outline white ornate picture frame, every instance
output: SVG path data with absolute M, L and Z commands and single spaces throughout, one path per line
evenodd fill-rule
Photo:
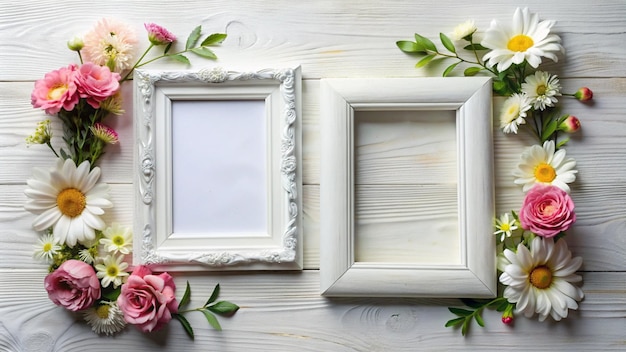
M 496 271 L 495 242 L 493 234 L 494 196 L 491 82 L 489 78 L 470 77 L 466 78 L 434 78 L 322 79 L 321 84 L 321 133 L 322 137 L 320 206 L 321 210 L 321 228 L 320 269 L 321 293 L 326 296 L 407 297 L 496 297 Z M 358 116 L 377 111 L 377 119 L 387 123 L 386 111 L 390 117 L 399 112 L 418 114 L 419 118 L 397 126 L 395 135 L 402 134 L 408 125 L 428 140 L 433 132 L 421 132 L 419 123 L 440 116 L 449 116 L 446 129 L 452 139 L 450 144 L 440 143 L 425 155 L 412 155 L 405 160 L 426 160 L 430 163 L 436 163 L 440 154 L 450 154 L 456 159 L 451 173 L 457 184 L 452 186 L 453 209 L 448 215 L 454 221 L 444 220 L 434 228 L 456 228 L 456 243 L 440 243 L 438 250 L 451 251 L 450 256 L 458 259 L 448 262 L 420 262 L 420 254 L 426 256 L 428 248 L 416 248 L 415 262 L 395 260 L 405 254 L 404 243 L 398 244 L 395 254 L 387 254 L 392 259 L 371 261 L 356 260 L 359 254 L 355 243 L 358 239 L 359 215 L 356 210 L 357 192 L 355 184 L 357 163 L 356 154 L 358 136 L 356 130 L 360 123 Z M 396 207 L 389 201 L 403 198 L 384 194 L 385 202 L 368 199 L 369 204 L 378 207 L 391 203 L 385 214 L 392 213 L 394 209 L 410 209 L 422 201 L 420 197 Z M 369 129 L 373 142 L 366 147 L 378 146 L 382 143 L 396 141 L 397 137 L 376 141 L 384 131 L 380 129 Z M 379 244 L 386 240 L 388 223 L 380 225 Z M 403 184 L 405 180 L 395 180 L 390 172 L 389 189 Z M 438 194 L 427 194 L 422 202 L 438 198 Z M 428 205 L 422 205 L 420 209 L 432 210 Z M 360 163 L 358 173 L 367 167 Z M 383 166 L 372 171 L 380 174 Z M 396 156 L 378 158 L 387 161 Z M 414 236 L 421 236 L 416 230 Z
M 189 71 L 137 70 L 134 77 L 135 109 L 135 188 L 134 263 L 176 270 L 302 270 L 301 113 L 301 74 L 298 68 L 268 69 L 250 72 L 226 71 L 218 68 Z

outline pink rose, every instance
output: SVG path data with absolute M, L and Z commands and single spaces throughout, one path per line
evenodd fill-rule
M 563 190 L 555 186 L 538 184 L 529 190 L 525 197 L 519 216 L 522 227 L 535 233 L 540 236 L 550 238 L 566 230 L 575 222 L 576 218 L 574 211 L 574 204 L 570 196 Z
M 31 104 L 36 108 L 43 108 L 47 114 L 56 114 L 63 108 L 68 111 L 72 110 L 79 101 L 79 97 L 75 80 L 76 65 L 72 65 L 47 73 L 42 80 L 35 81 L 35 87 L 31 95 Z
M 92 266 L 78 260 L 67 260 L 57 269 L 53 272 L 47 275 L 44 281 L 44 286 L 48 293 L 50 299 L 56 304 L 62 306 L 71 311 L 78 311 L 92 306 L 96 300 L 100 298 L 101 290 L 100 283 Z
M 116 93 L 119 88 L 119 81 L 121 77 L 119 73 L 111 72 L 109 68 L 105 66 L 101 66 L 88 62 L 79 67 L 77 73 L 76 80 L 81 98 L 86 98 L 88 104 L 95 108 L 99 108 L 101 102 Z
M 167 272 L 157 275 L 153 275 L 150 269 L 144 266 L 138 266 L 128 278 L 127 282 L 121 286 L 121 293 L 117 301 L 119 307 L 123 313 L 127 323 L 136 325 L 144 332 L 148 332 L 159 329 L 171 320 L 173 313 L 177 313 L 178 309 L 178 303 L 175 297 L 175 284 L 172 277 Z

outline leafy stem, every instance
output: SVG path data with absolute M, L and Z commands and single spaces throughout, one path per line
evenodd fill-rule
M 506 298 L 502 297 L 499 297 L 492 300 L 483 301 L 471 300 L 467 299 L 462 301 L 469 307 L 469 309 L 449 307 L 449 311 L 457 317 L 446 322 L 445 327 L 461 327 L 461 332 L 464 337 L 467 334 L 469 327 L 474 320 L 479 326 L 484 327 L 484 322 L 482 318 L 482 313 L 485 308 L 495 309 L 499 312 L 504 312 L 506 311 L 511 312 L 514 305 L 508 302 Z
M 184 316 L 184 314 L 197 311 L 203 313 L 209 324 L 216 330 L 221 331 L 222 329 L 217 319 L 216 314 L 222 316 L 231 316 L 236 313 L 240 306 L 227 301 L 217 301 L 220 292 L 220 288 L 219 284 L 216 285 L 211 295 L 203 306 L 196 308 L 183 310 L 179 310 L 186 306 L 190 302 L 191 292 L 189 282 L 187 282 L 185 293 L 179 303 L 177 313 L 173 314 L 173 317 L 179 321 L 190 338 L 194 340 L 194 332 L 189 322 Z

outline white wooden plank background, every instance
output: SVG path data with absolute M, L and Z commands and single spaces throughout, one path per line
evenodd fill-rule
M 626 346 L 626 184 L 626 122 L 626 47 L 626 2 L 620 0 L 593 2 L 586 0 L 552 1 L 530 0 L 523 3 L 543 18 L 557 20 L 555 31 L 562 37 L 568 54 L 557 63 L 545 66 L 561 76 L 565 90 L 572 92 L 586 84 L 596 93 L 593 106 L 564 99 L 563 110 L 581 118 L 583 132 L 574 137 L 567 151 L 578 161 L 579 177 L 572 191 L 579 219 L 567 239 L 573 252 L 584 258 L 583 273 L 586 298 L 568 320 L 555 325 L 519 318 L 512 329 L 501 324 L 496 313 L 486 313 L 487 328 L 474 330 L 467 339 L 442 325 L 450 316 L 446 308 L 457 300 L 386 299 L 326 299 L 319 296 L 319 98 L 319 79 L 327 77 L 412 77 L 436 75 L 441 71 L 414 70 L 415 59 L 398 51 L 393 42 L 411 38 L 415 31 L 435 39 L 440 31 L 448 31 L 462 21 L 472 17 L 483 31 L 491 19 L 508 20 L 519 2 L 487 0 L 468 2 L 456 0 L 382 1 L 369 0 L 253 1 L 198 0 L 179 2 L 161 0 L 89 2 L 74 0 L 58 2 L 39 0 L 17 2 L 2 0 L 0 4 L 0 351 L 106 351 L 121 350 L 144 351 L 246 351 L 254 348 L 263 351 L 375 351 L 535 349 L 542 350 L 623 350 Z M 34 167 L 48 167 L 52 157 L 43 146 L 25 147 L 24 139 L 45 115 L 30 106 L 32 84 L 47 72 L 72 62 L 76 57 L 64 47 L 67 39 L 86 31 L 103 16 L 116 17 L 134 25 L 139 34 L 143 33 L 142 23 L 152 21 L 166 26 L 183 40 L 194 25 L 201 23 L 207 32 L 227 31 L 229 38 L 216 52 L 221 59 L 216 64 L 194 60 L 194 65 L 219 65 L 226 68 L 273 67 L 302 64 L 303 82 L 304 233 L 305 271 L 301 273 L 218 273 L 177 275 L 176 282 L 181 286 L 189 279 L 194 290 L 193 303 L 200 303 L 216 283 L 221 282 L 224 297 L 244 306 L 233 318 L 223 319 L 224 332 L 212 331 L 199 315 L 189 317 L 197 332 L 196 342 L 188 341 L 178 323 L 150 336 L 130 330 L 114 338 L 98 338 L 79 320 L 51 304 L 41 286 L 46 268 L 30 258 L 37 235 L 30 228 L 33 216 L 23 211 L 25 181 Z M 107 120 L 120 134 L 121 144 L 110 150 L 102 164 L 104 181 L 112 185 L 115 207 L 106 218 L 126 223 L 132 222 L 132 113 Z M 522 197 L 510 174 L 523 147 L 532 141 L 495 132 L 497 206 L 500 212 L 518 207 Z M 125 86 L 126 110 L 132 112 L 130 86 Z M 365 214 L 379 216 L 375 205 L 368 206 Z M 502 99 L 494 99 L 495 112 Z M 61 135 L 58 123 L 53 132 Z

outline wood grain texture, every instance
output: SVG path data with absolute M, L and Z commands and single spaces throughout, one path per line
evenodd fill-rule
M 572 189 L 578 220 L 566 239 L 575 256 L 582 256 L 585 299 L 568 320 L 556 324 L 518 318 L 513 329 L 500 324 L 498 313 L 486 312 L 486 328 L 474 328 L 466 339 L 442 324 L 451 317 L 445 306 L 458 304 L 458 300 L 422 299 L 323 298 L 319 295 L 320 179 L 320 77 L 405 77 L 438 76 L 445 66 L 427 70 L 414 69 L 417 58 L 401 53 L 393 43 L 420 33 L 432 39 L 471 17 L 484 32 L 492 18 L 507 22 L 519 1 L 480 0 L 471 4 L 457 0 L 425 1 L 385 0 L 239 1 L 210 0 L 170 1 L 132 1 L 114 0 L 103 2 L 33 0 L 20 2 L 0 1 L 0 213 L 0 351 L 207 351 L 367 351 L 530 350 L 623 350 L 626 345 L 626 205 L 626 148 L 623 141 L 626 134 L 626 66 L 622 64 L 626 53 L 626 3 L 622 0 L 595 1 L 581 0 L 529 0 L 523 3 L 542 18 L 556 20 L 555 32 L 562 37 L 567 55 L 543 68 L 559 74 L 566 93 L 588 85 L 595 93 L 593 105 L 561 97 L 563 112 L 580 117 L 583 128 L 571 141 L 566 152 L 577 160 L 580 173 Z M 205 32 L 226 32 L 230 37 L 216 50 L 218 62 L 205 62 L 192 58 L 194 68 L 219 65 L 227 69 L 263 68 L 302 64 L 303 78 L 303 212 L 305 272 L 299 273 L 202 273 L 176 275 L 176 282 L 181 288 L 188 279 L 193 287 L 192 305 L 202 303 L 217 281 L 222 284 L 222 297 L 244 307 L 233 318 L 221 320 L 225 331 L 215 332 L 198 314 L 189 317 L 196 330 L 196 342 L 190 342 L 176 322 L 160 333 L 145 335 L 131 329 L 114 338 L 97 338 L 80 319 L 51 304 L 41 284 L 47 267 L 32 260 L 32 247 L 38 236 L 30 227 L 34 216 L 23 210 L 25 181 L 36 167 L 51 167 L 51 154 L 44 146 L 25 146 L 24 139 L 46 115 L 30 106 L 32 84 L 47 72 L 76 61 L 75 54 L 64 48 L 68 38 L 84 33 L 101 17 L 114 17 L 132 24 L 140 37 L 144 35 L 142 23 L 154 21 L 168 28 L 183 41 L 194 25 L 202 24 Z M 114 207 L 104 219 L 128 224 L 132 223 L 133 173 L 132 88 L 124 86 L 126 115 L 106 119 L 120 133 L 121 143 L 108 151 L 102 161 L 103 181 L 111 184 Z M 498 132 L 496 119 L 494 129 L 496 200 L 498 213 L 519 208 L 523 196 L 510 175 L 523 148 L 534 142 L 527 135 L 511 136 Z M 404 212 L 396 202 L 397 211 L 382 215 L 377 204 L 366 204 L 362 218 L 376 224 L 397 216 L 411 218 L 419 214 Z M 496 117 L 503 100 L 496 97 L 493 110 Z M 53 124 L 55 136 L 62 136 L 59 122 Z M 163 62 L 150 67 L 181 67 Z M 384 180 L 383 171 L 375 176 Z

